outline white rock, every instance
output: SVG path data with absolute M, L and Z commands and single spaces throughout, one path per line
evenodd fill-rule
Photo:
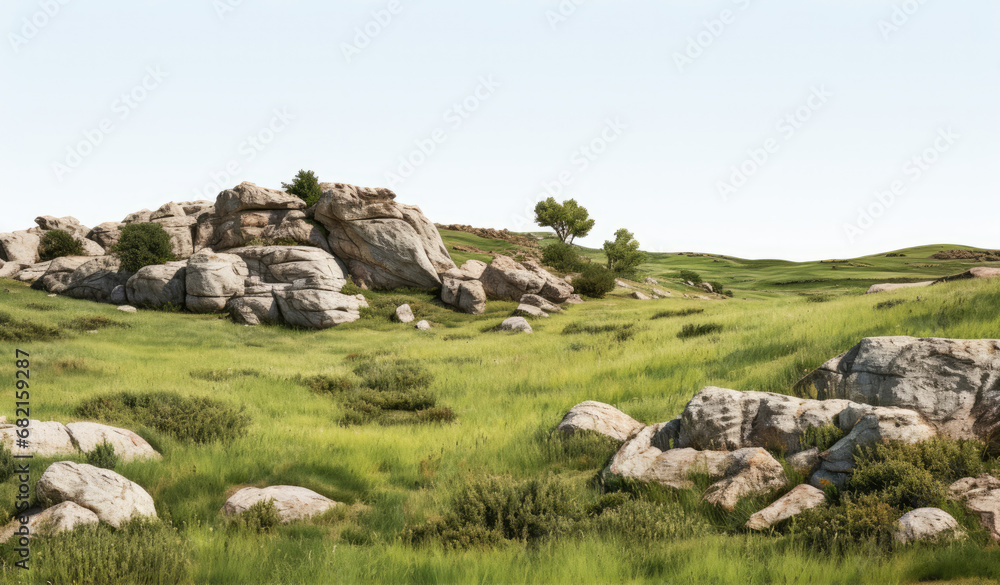
M 430 330 L 432 329 L 431 325 L 428 321 L 424 320 L 420 320 L 415 326 L 416 329 L 421 330 Z
M 900 518 L 897 528 L 894 532 L 894 539 L 901 543 L 906 544 L 918 541 L 936 541 L 953 539 L 964 534 L 957 522 L 951 515 L 941 509 L 928 507 L 915 509 L 907 513 Z
M 83 464 L 64 461 L 54 463 L 43 473 L 36 486 L 36 493 L 40 502 L 47 505 L 53 505 L 67 501 L 73 502 L 96 513 L 100 520 L 113 526 L 120 527 L 123 522 L 139 516 L 156 517 L 155 505 L 153 499 L 142 487 L 113 471 Z
M 571 434 L 578 430 L 586 430 L 593 431 L 619 441 L 623 441 L 646 426 L 611 405 L 594 401 L 585 401 L 574 406 L 564 417 L 557 428 L 562 431 Z
M 411 308 L 409 304 L 404 304 L 396 308 L 395 312 L 395 316 L 397 320 L 401 323 L 408 323 L 413 322 L 415 318 Z
M 15 455 L 22 455 L 31 454 L 41 457 L 53 457 L 65 455 L 75 455 L 78 451 L 74 445 L 70 434 L 66 426 L 59 422 L 30 420 L 28 428 L 28 446 L 25 450 L 16 446 L 19 439 L 17 432 L 23 429 L 13 424 L 6 424 L 0 425 L 0 439 L 9 450 Z
M 72 502 L 66 501 L 44 510 L 38 509 L 29 510 L 26 514 L 28 518 L 27 525 L 32 537 L 43 535 L 52 535 L 62 532 L 72 530 L 78 526 L 90 524 L 97 524 L 99 520 L 97 514 Z M 0 530 L 0 543 L 7 542 L 22 526 L 19 517 L 15 515 L 14 519 Z
M 525 333 L 533 333 L 533 330 L 531 326 L 524 317 L 510 317 L 502 322 L 498 328 L 500 331 L 513 331 Z
M 123 305 L 116 308 L 118 309 L 116 310 L 128 313 L 136 313 L 138 312 L 136 307 L 128 305 Z
M 65 426 L 81 452 L 87 453 L 93 450 L 102 443 L 106 442 L 112 445 L 116 453 L 122 461 L 127 461 L 149 459 L 160 459 L 161 455 L 150 446 L 147 441 L 133 431 L 91 422 L 73 422 Z
M 746 527 L 755 530 L 763 530 L 791 517 L 800 514 L 806 510 L 826 504 L 826 496 L 824 492 L 808 484 L 801 484 L 793 489 L 770 505 L 752 515 L 746 523 Z
M 514 315 L 517 316 L 537 318 L 545 318 L 549 317 L 549 314 L 545 312 L 540 308 L 536 306 L 525 304 L 521 304 L 514 310 Z
M 255 504 L 260 502 L 273 501 L 283 524 L 298 520 L 302 520 L 323 513 L 339 504 L 334 501 L 306 488 L 294 486 L 271 486 L 263 488 L 247 487 L 239 490 L 228 499 L 221 510 L 225 515 L 233 515 L 243 513 Z

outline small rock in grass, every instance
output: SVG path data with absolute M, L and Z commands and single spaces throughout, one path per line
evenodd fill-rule
M 123 305 L 118 307 L 117 306 L 117 310 L 128 313 L 137 313 L 137 308 L 129 305 Z
M 770 505 L 752 515 L 746 523 L 746 527 L 755 530 L 761 530 L 772 527 L 782 521 L 799 514 L 806 510 L 820 506 L 826 503 L 826 493 L 808 484 L 801 484 L 793 489 Z
M 533 333 L 532 327 L 524 317 L 510 317 L 502 322 L 498 328 L 500 331 L 513 331 L 527 333 Z
M 431 330 L 431 326 L 429 322 L 425 320 L 420 320 L 415 326 L 416 329 L 421 330 Z
M 954 517 L 939 508 L 928 507 L 913 510 L 907 513 L 900 518 L 894 537 L 899 542 L 905 544 L 920 541 L 929 541 L 948 540 L 964 536 L 964 532 L 960 528 Z
M 260 502 L 273 501 L 283 524 L 298 520 L 302 520 L 323 513 L 339 504 L 335 501 L 304 487 L 279 485 L 262 488 L 248 487 L 239 490 L 226 501 L 221 511 L 227 515 L 233 515 L 245 512 L 252 506 Z
M 408 323 L 413 322 L 415 318 L 411 308 L 409 304 L 404 304 L 396 308 L 395 313 L 396 319 L 401 323 Z

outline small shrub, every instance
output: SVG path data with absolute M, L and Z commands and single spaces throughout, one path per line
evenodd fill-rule
M 815 447 L 821 452 L 828 450 L 846 434 L 834 424 L 831 423 L 817 427 L 811 425 L 799 436 L 799 443 L 802 450 L 806 450 Z
M 791 521 L 793 535 L 809 546 L 820 550 L 833 551 L 857 547 L 859 543 L 868 543 L 877 548 L 886 548 L 891 545 L 892 535 L 902 511 L 872 495 L 864 495 L 854 498 L 846 494 L 839 505 L 826 507 L 822 506 L 805 511 Z
M 725 286 L 721 282 L 715 281 L 709 283 L 715 293 L 726 296 L 733 296 L 732 292 L 725 289 Z
M 144 266 L 164 264 L 175 259 L 172 248 L 170 235 L 165 231 L 162 225 L 155 223 L 141 223 L 122 226 L 120 240 L 108 250 L 120 260 L 120 272 L 135 273 Z
M 682 270 L 679 274 L 680 280 L 685 282 L 690 281 L 696 285 L 703 282 L 702 277 L 697 273 L 693 271 L 687 270 Z
M 876 462 L 860 463 L 856 462 L 854 472 L 846 487 L 849 490 L 876 497 L 894 508 L 909 509 L 924 507 L 939 507 L 947 495 L 945 488 L 928 470 L 918 467 L 907 461 L 893 460 L 885 460 Z
M 270 532 L 281 524 L 281 518 L 273 499 L 256 502 L 245 511 L 230 518 L 229 523 L 229 528 L 238 531 L 245 531 L 255 533 L 265 533 Z
M 318 375 L 306 378 L 301 381 L 314 392 L 322 394 L 339 394 L 348 392 L 356 388 L 356 382 L 350 377 L 344 376 Z
M 52 304 L 38 303 L 25 303 L 25 308 L 38 311 L 53 311 L 59 308 Z
M 683 339 L 698 337 L 703 336 L 722 331 L 724 327 L 720 324 L 712 323 L 711 323 L 697 325 L 693 324 L 688 324 L 684 325 L 681 331 L 677 335 L 678 338 Z
M 608 293 L 614 290 L 615 286 L 615 276 L 613 272 L 598 264 L 592 263 L 588 263 L 581 269 L 581 274 L 573 278 L 572 285 L 576 293 L 593 298 L 603 298 Z
M 561 242 L 556 242 L 543 248 L 542 261 L 545 265 L 550 266 L 562 272 L 574 272 L 582 269 L 582 263 L 579 255 L 576 250 L 572 245 Z
M 91 465 L 107 469 L 114 470 L 120 462 L 120 458 L 117 454 L 113 445 L 104 440 L 91 451 L 86 453 L 86 462 Z
M 875 305 L 875 310 L 885 310 L 890 309 L 905 303 L 906 301 L 902 299 L 893 299 L 886 301 L 882 302 Z
M 8 449 L 5 443 L 0 442 L 0 484 L 4 483 L 13 475 L 15 467 L 15 459 L 10 449 Z
M 313 171 L 300 170 L 293 179 L 292 183 L 282 183 L 283 190 L 302 199 L 308 207 L 314 205 L 318 202 L 322 195 L 322 190 L 319 184 L 319 180 Z
M 190 372 L 190 377 L 212 382 L 222 382 L 240 378 L 254 378 L 263 375 L 259 371 L 252 369 L 236 369 L 231 368 L 223 370 L 221 369 L 211 370 L 202 370 Z
M 65 324 L 65 328 L 73 330 L 84 331 L 98 330 L 115 327 L 116 328 L 130 328 L 129 324 L 117 321 L 104 316 L 93 316 L 89 317 L 80 317 L 73 319 Z
M 650 542 L 667 542 L 677 539 L 691 538 L 711 533 L 711 526 L 701 517 L 686 510 L 681 504 L 673 502 L 653 502 L 642 499 L 634 499 L 619 491 L 604 495 L 597 505 L 589 507 L 588 512 L 594 517 L 588 524 L 591 530 L 603 535 L 614 537 L 641 545 Z
M 76 240 L 67 232 L 63 230 L 52 230 L 45 233 L 40 240 L 38 251 L 41 261 L 50 261 L 60 257 L 86 255 L 82 243 Z
M 26 342 L 31 341 L 47 341 L 61 337 L 61 333 L 58 328 L 37 324 L 27 320 L 21 319 L 17 319 L 6 313 L 0 311 L 0 341 Z
M 817 294 L 813 295 L 809 295 L 806 299 L 807 302 L 816 303 L 823 303 L 832 300 L 832 298 L 830 295 L 822 294 Z
M 433 381 L 433 375 L 417 362 L 405 360 L 373 360 L 361 363 L 354 368 L 354 372 L 368 388 L 384 391 L 403 390 L 426 387 Z
M 595 324 L 580 322 L 577 322 L 568 324 L 562 331 L 562 335 L 583 334 L 587 334 L 594 335 L 606 333 L 617 333 L 632 330 L 636 326 L 632 323 L 617 323 Z
M 658 312 L 651 317 L 652 320 L 694 315 L 703 313 L 704 309 L 693 309 L 662 311 Z
M 347 276 L 346 283 L 343 287 L 340 292 L 345 295 L 350 296 L 355 296 L 359 294 L 363 294 L 368 292 L 367 290 L 363 289 L 356 284 L 351 276 Z
M 91 398 L 83 402 L 76 412 L 79 416 L 127 426 L 145 425 L 183 441 L 198 443 L 208 443 L 231 440 L 243 434 L 251 420 L 242 407 L 236 407 L 223 402 L 201 397 L 187 397 L 172 393 L 162 392 L 143 394 L 126 392 Z

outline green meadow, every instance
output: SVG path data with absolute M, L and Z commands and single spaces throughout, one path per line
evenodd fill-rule
M 862 294 L 872 283 L 926 280 L 960 272 L 978 263 L 929 259 L 930 254 L 959 246 L 926 246 L 865 258 L 799 263 L 693 254 L 652 254 L 641 270 L 673 295 L 653 302 L 631 300 L 624 289 L 532 323 L 534 335 L 512 335 L 491 330 L 514 310 L 515 303 L 489 302 L 486 315 L 474 317 L 453 312 L 424 291 L 365 293 L 373 306 L 355 323 L 320 332 L 235 325 L 224 317 L 153 311 L 125 314 L 110 306 L 46 295 L 14 281 L 0 281 L 0 342 L 0 414 L 13 418 L 15 349 L 30 353 L 32 419 L 80 421 L 81 404 L 120 393 L 164 393 L 215 400 L 250 421 L 233 437 L 199 442 L 160 422 L 136 419 L 130 426 L 164 455 L 161 461 L 122 463 L 115 470 L 146 488 L 165 526 L 89 529 L 33 542 L 31 571 L 13 568 L 11 550 L 3 549 L 2 583 L 140 582 L 145 583 L 666 583 L 899 583 L 1000 578 L 1000 549 L 969 524 L 970 538 L 954 544 L 886 549 L 848 542 L 835 550 L 816 550 L 789 533 L 749 534 L 739 527 L 753 509 L 745 508 L 726 518 L 700 504 L 696 493 L 641 492 L 634 496 L 635 521 L 594 512 L 609 501 L 596 476 L 616 447 L 591 437 L 564 438 L 551 432 L 568 409 L 585 399 L 608 402 L 646 424 L 670 420 L 704 386 L 789 393 L 797 378 L 868 336 L 899 335 L 969 338 L 1000 338 L 1000 281 L 963 281 L 870 296 Z M 543 480 L 575 506 L 578 522 L 549 531 L 559 521 L 540 514 L 541 535 L 460 545 L 420 530 L 450 517 L 457 499 L 487 477 L 506 485 Z M 317 378 L 359 385 L 372 367 L 396 374 L 405 366 L 423 375 L 420 392 L 451 413 L 449 421 L 352 420 L 354 395 L 316 389 Z M 230 493 L 241 486 L 302 485 L 344 504 L 330 513 L 307 522 L 258 531 L 236 528 L 218 512 Z M 691 270 L 734 291 L 732 299 L 683 298 L 701 293 L 680 283 L 679 270 Z M 518 253 L 509 243 L 444 231 L 446 244 Z M 390 321 L 391 310 L 405 301 L 435 328 L 425 332 Z M 13 515 L 16 478 L 0 484 L 0 521 Z M 678 338 L 685 326 L 706 326 L 704 335 Z M 34 482 L 49 461 L 32 461 Z M 454 252 L 456 261 L 487 255 Z

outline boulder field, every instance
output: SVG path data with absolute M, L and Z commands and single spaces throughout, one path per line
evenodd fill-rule
M 966 340 L 901 337 L 867 338 L 801 379 L 793 389 L 799 396 L 708 387 L 699 391 L 674 420 L 646 426 L 610 405 L 588 400 L 573 407 L 556 427 L 563 432 L 592 431 L 623 442 L 602 473 L 603 479 L 624 478 L 684 489 L 693 487 L 691 473 L 706 474 L 712 481 L 702 499 L 731 512 L 740 498 L 752 494 L 768 493 L 789 487 L 787 473 L 771 453 L 783 453 L 789 466 L 808 479 L 751 517 L 746 527 L 760 531 L 810 508 L 826 504 L 824 489 L 831 486 L 844 487 L 854 469 L 854 454 L 858 448 L 889 442 L 917 443 L 936 437 L 994 442 L 1000 423 L 1000 340 Z M 964 503 L 1000 541 L 1000 481 L 990 475 L 962 479 L 950 486 L 951 498 Z M 896 538 L 903 543 L 948 534 L 958 537 L 956 521 L 941 510 L 925 508 L 912 511 L 901 519 Z M 812 429 L 833 428 L 842 437 L 823 452 L 803 441 Z
M 434 224 L 415 206 L 397 203 L 393 191 L 322 182 L 323 197 L 311 208 L 294 195 L 245 182 L 220 193 L 215 201 L 170 202 L 153 211 L 147 209 L 129 214 L 120 222 L 104 222 L 91 230 L 72 217 L 37 217 L 35 228 L 0 235 L 0 278 L 14 278 L 54 294 L 105 303 L 143 308 L 174 307 L 196 313 L 228 312 L 238 324 L 285 324 L 317 330 L 357 320 L 367 304 L 363 296 L 340 293 L 349 278 L 362 289 L 386 290 L 404 287 L 439 290 L 442 302 L 468 314 L 482 314 L 487 300 L 521 301 L 526 312 L 535 316 L 560 310 L 559 304 L 576 301 L 572 286 L 529 260 L 521 262 L 498 254 L 490 264 L 471 259 L 459 268 L 453 263 Z M 135 274 L 122 271 L 118 260 L 110 251 L 127 224 L 158 223 L 169 234 L 176 261 L 141 268 Z M 83 245 L 87 256 L 63 257 L 40 263 L 39 245 L 46 232 L 63 229 Z

